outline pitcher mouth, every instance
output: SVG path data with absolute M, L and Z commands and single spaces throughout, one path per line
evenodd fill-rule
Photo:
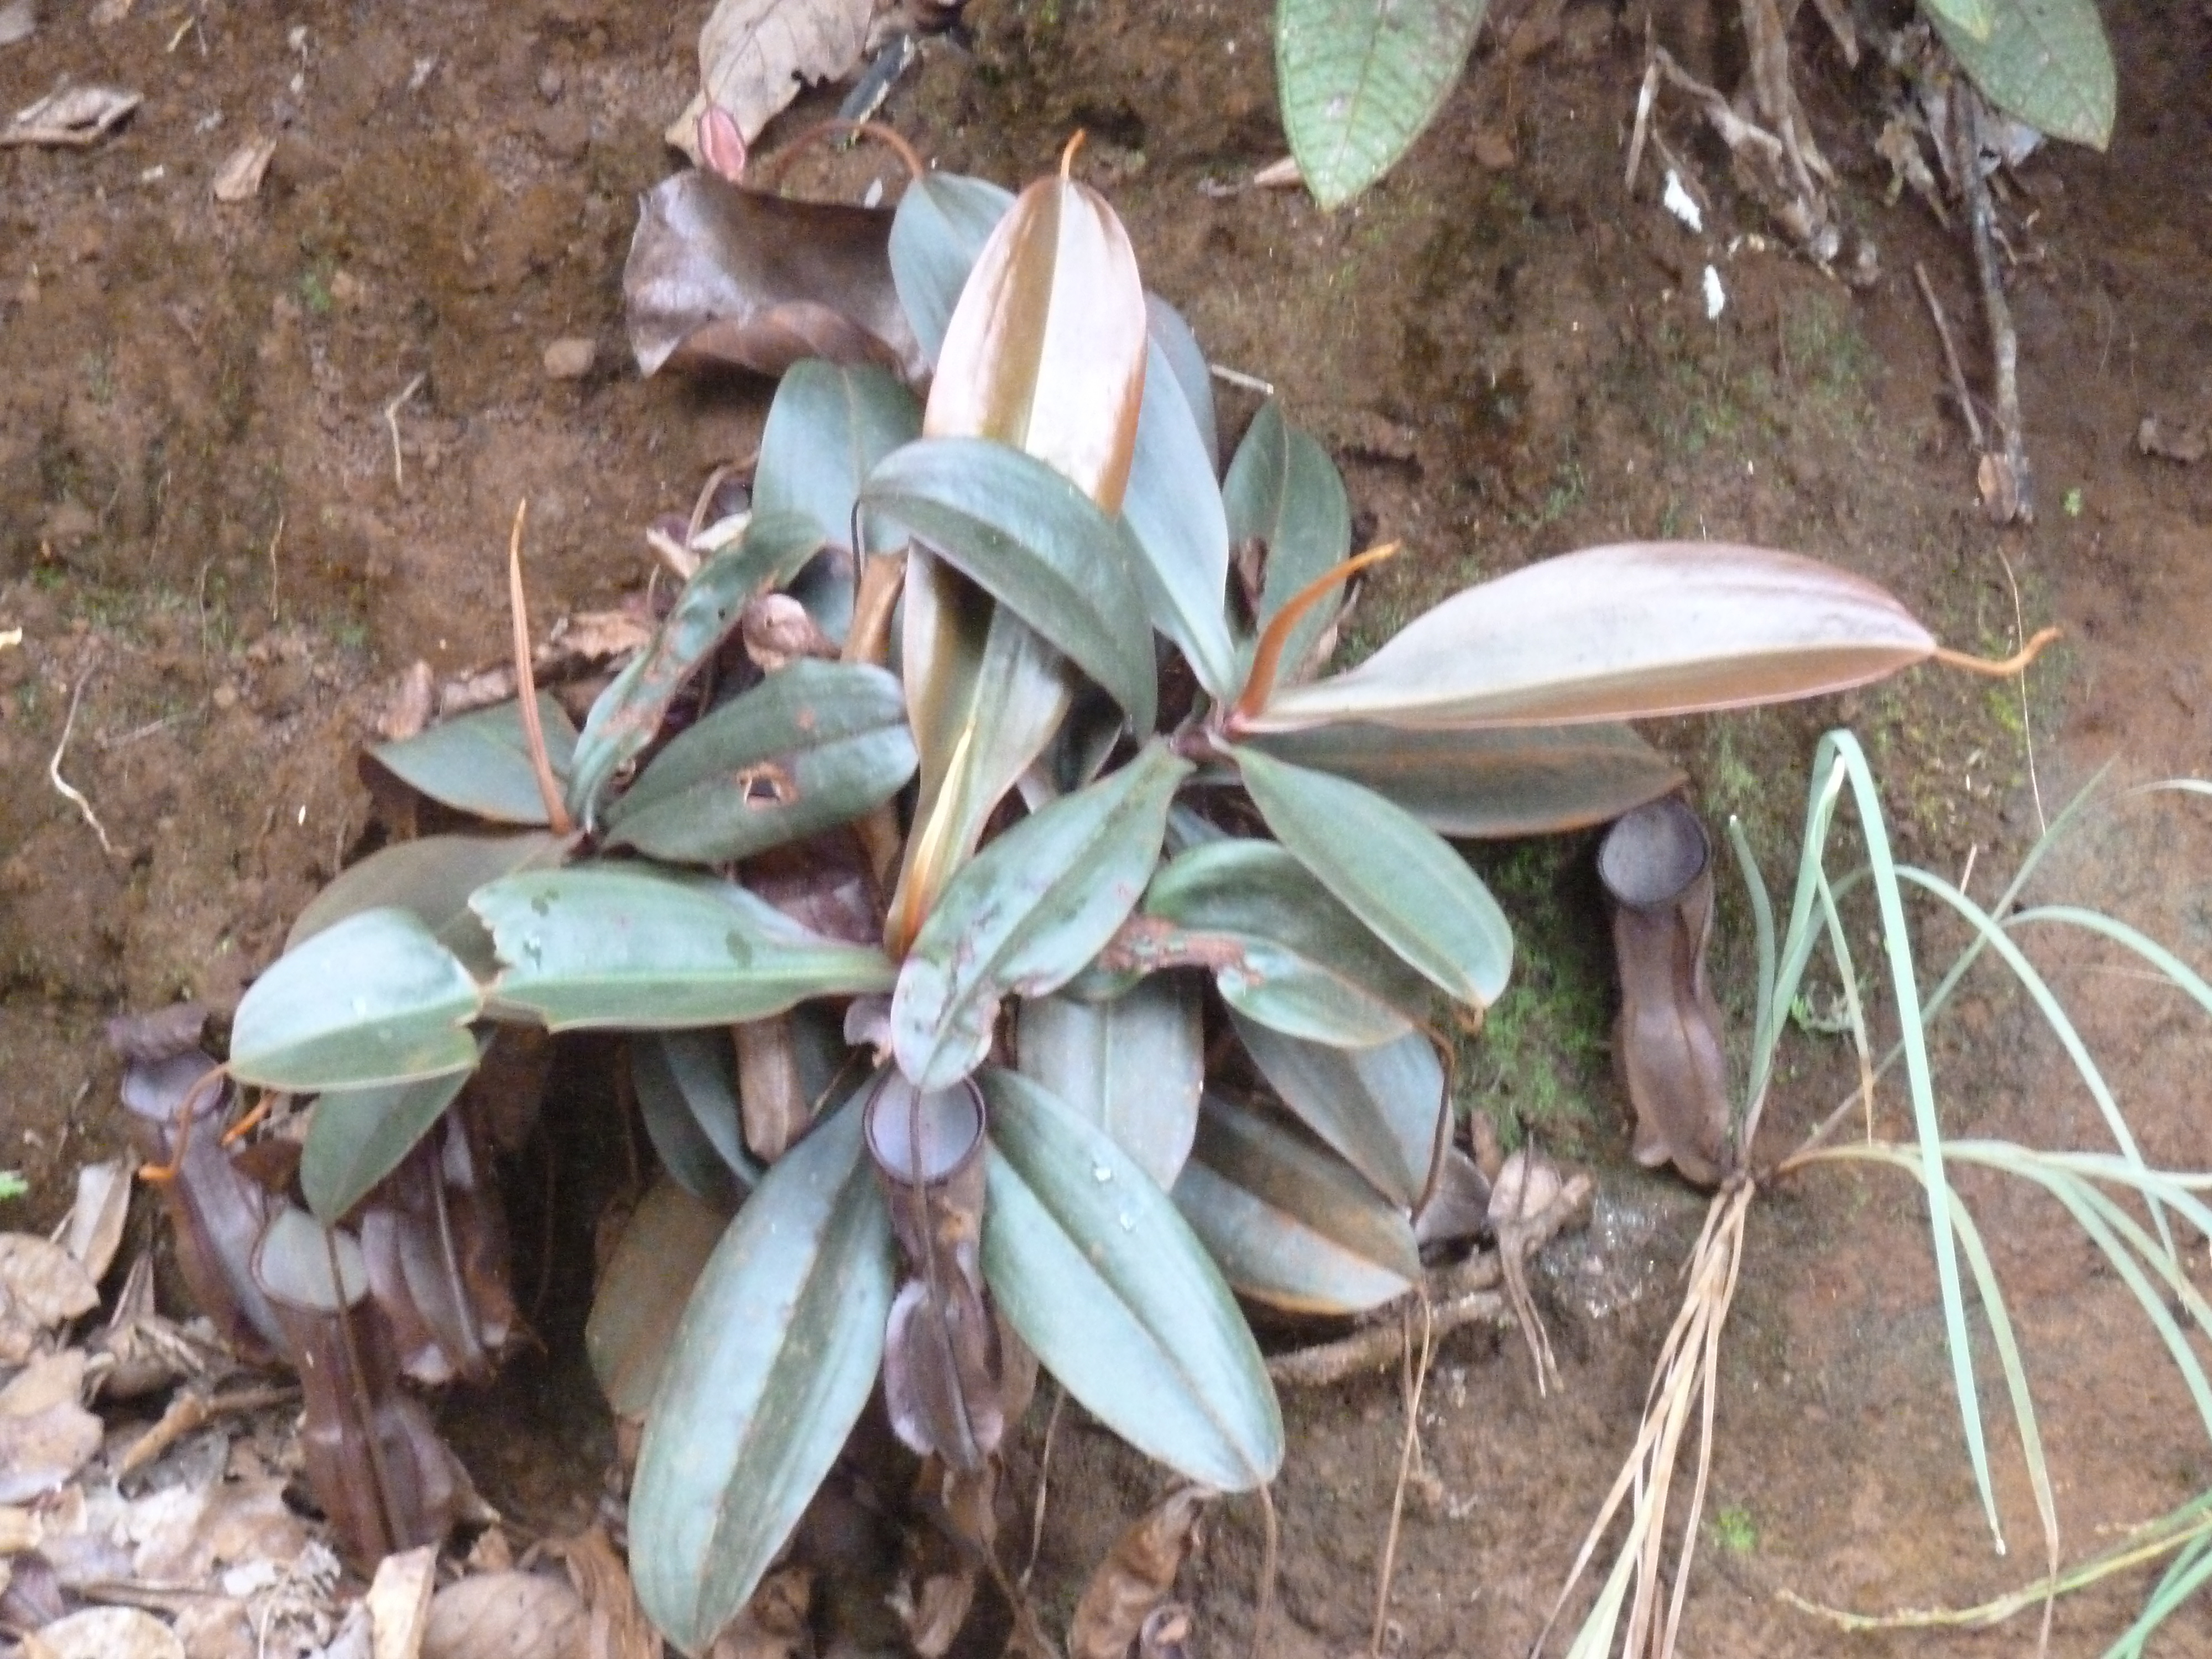
M 1630 811 L 1617 821 L 1603 840 L 1598 856 L 1599 875 L 1608 894 L 1620 904 L 1637 909 L 1654 908 L 1672 902 L 1706 871 L 1711 857 L 1710 840 L 1699 818 L 1680 796 L 1669 796 Z

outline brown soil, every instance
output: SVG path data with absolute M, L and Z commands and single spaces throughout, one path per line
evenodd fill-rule
M 0 665 L 0 1158 L 31 1180 L 30 1220 L 52 1216 L 76 1162 L 121 1142 L 98 1022 L 121 1008 L 237 994 L 366 823 L 352 758 L 386 686 L 417 657 L 444 674 L 501 653 L 504 532 L 517 498 L 532 501 L 531 593 L 541 617 L 610 605 L 645 574 L 641 528 L 757 438 L 767 388 L 638 380 L 623 342 L 618 283 L 636 196 L 671 166 L 657 135 L 689 93 L 699 16 L 557 0 L 424 0 L 410 7 L 237 6 L 139 12 L 103 30 L 72 9 L 0 54 L 0 107 L 11 111 L 67 77 L 138 88 L 147 101 L 118 136 L 85 152 L 0 150 L 0 626 L 24 630 Z M 1813 738 L 1832 723 L 1857 728 L 1881 775 L 1901 854 L 1995 892 L 2049 813 L 2107 762 L 2127 781 L 2205 770 L 2212 732 L 2212 470 L 2137 455 L 2136 422 L 2212 420 L 2212 12 L 2113 0 L 2122 118 L 2109 155 L 2065 149 L 2029 162 L 2014 301 L 2041 512 L 2032 528 L 1990 529 L 1911 267 L 1921 259 L 1978 357 L 1971 260 L 1913 201 L 1885 205 L 1870 88 L 1803 27 L 1800 76 L 1853 218 L 1881 247 L 1881 280 L 1855 294 L 1753 236 L 1768 228 L 1698 149 L 1719 223 L 1703 244 L 1619 182 L 1641 48 L 1594 7 L 1514 84 L 1486 50 L 1410 161 L 1354 208 L 1325 216 L 1297 192 L 1215 192 L 1279 155 L 1265 4 L 974 3 L 975 53 L 934 46 L 887 112 L 938 164 L 1018 183 L 1088 127 L 1086 166 L 1125 214 L 1151 285 L 1183 307 L 1214 360 L 1267 378 L 1340 458 L 1362 525 L 1413 547 L 1362 600 L 1368 639 L 1453 586 L 1579 544 L 1663 534 L 1790 546 L 1878 577 L 1957 645 L 2002 656 L 2026 623 L 2063 623 L 2069 639 L 2016 688 L 1930 670 L 1841 702 L 1662 731 L 1715 815 L 1741 814 L 1775 880 L 1790 867 Z M 2011 1555 L 1993 1555 L 1965 1461 L 1918 1197 L 1901 1181 L 1815 1171 L 1759 1204 L 1727 1350 L 1713 1483 L 1684 1653 L 2019 1652 L 2023 1633 L 1846 1639 L 1776 1601 L 1781 1588 L 1868 1610 L 1975 1600 L 2033 1577 L 2041 1551 L 2001 1394 L 1985 1398 Z M 1393 1650 L 1421 1656 L 1523 1653 L 1626 1446 L 1700 1203 L 1627 1165 L 1620 1104 L 1605 1074 L 1583 848 L 1486 855 L 1530 926 L 1523 1044 L 1470 1073 L 1486 1104 L 1600 1171 L 1600 1226 L 1550 1253 L 1538 1275 L 1566 1387 L 1540 1401 L 1518 1340 L 1464 1334 L 1444 1343 L 1421 1419 L 1426 1467 L 1400 1538 Z M 2005 1185 L 1966 1182 L 2021 1322 L 2072 1555 L 2212 1486 L 2203 1431 L 2148 1325 L 2055 1207 Z M 1364 1648 L 1404 1430 L 1388 1378 L 1287 1399 L 1292 1449 L 1281 1483 L 1283 1654 Z M 2204 1167 L 2203 1018 L 2100 950 L 2031 939 L 2154 1161 Z M 456 1431 L 495 1498 L 550 1528 L 588 1514 L 610 1438 L 562 1341 L 581 1287 L 564 1267 L 545 1318 L 556 1362 L 525 1361 L 500 1416 L 459 1410 Z M 2051 1146 L 2103 1146 L 2094 1108 L 2031 1010 L 1986 974 L 1942 1030 L 1948 1128 Z M 2212 954 L 2212 826 L 2203 805 L 2136 800 L 2099 820 L 2038 890 L 2117 911 L 2203 965 Z M 1161 1480 L 1091 1427 L 1060 1436 L 1039 1583 L 1057 1607 Z M 1255 1506 L 1226 1505 L 1196 1574 L 1206 1652 L 1239 1650 L 1259 1561 Z M 1844 1055 L 1806 1044 L 1771 1112 L 1778 1151 L 1849 1091 Z M 2052 1651 L 2098 1652 L 2141 1603 L 2142 1574 L 2061 1606 Z M 278 140 L 258 201 L 213 206 L 213 170 L 249 134 Z M 893 165 L 868 151 L 802 163 L 801 187 L 852 195 Z M 543 348 L 576 335 L 599 346 L 581 382 L 548 379 Z M 2212 1653 L 2212 1601 L 2170 1625 L 2165 1652 Z M 90 799 L 112 852 L 46 776 L 75 703 L 62 774 Z M 1729 305 L 1708 324 L 1695 287 L 1712 257 Z M 1741 907 L 1729 899 L 1729 966 L 1741 969 Z

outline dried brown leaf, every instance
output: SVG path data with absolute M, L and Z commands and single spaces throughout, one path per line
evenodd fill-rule
M 432 1600 L 420 1659 L 586 1659 L 590 1620 L 580 1597 L 568 1583 L 543 1574 L 511 1571 L 471 1576 L 438 1590 Z
M 246 203 L 257 196 L 276 147 L 275 139 L 256 137 L 242 143 L 231 152 L 216 171 L 210 185 L 215 201 L 229 206 Z
M 118 1607 L 86 1609 L 44 1626 L 26 1646 L 26 1653 L 57 1659 L 185 1659 L 183 1644 L 167 1626 L 149 1613 L 136 1608 Z
M 88 148 L 108 134 L 143 101 L 141 94 L 112 88 L 86 84 L 59 90 L 17 112 L 9 122 L 0 128 L 0 148 L 16 146 Z
M 59 1239 L 66 1251 L 83 1267 L 88 1278 L 95 1283 L 104 1277 L 118 1249 L 131 1199 L 131 1171 L 125 1160 L 118 1158 L 84 1166 L 78 1170 L 76 1198 Z
M 781 1569 L 764 1579 L 744 1609 L 709 1648 L 705 1659 L 811 1659 L 814 1650 L 809 1623 L 813 1576 L 807 1568 L 793 1566 Z
M 1166 1600 L 1194 1538 L 1196 1527 L 1211 1494 L 1200 1487 L 1179 1487 L 1121 1534 L 1092 1577 L 1078 1605 L 1068 1634 L 1068 1659 L 1125 1659 L 1147 1620 Z
M 660 1659 L 662 1640 L 644 1614 L 629 1574 L 602 1528 L 595 1525 L 574 1539 L 550 1543 L 548 1547 L 564 1562 L 573 1585 L 588 1613 L 587 1650 L 591 1659 Z
M 41 1498 L 59 1489 L 100 1448 L 103 1433 L 100 1419 L 80 1405 L 86 1358 L 82 1351 L 73 1350 L 35 1359 L 0 1393 L 0 1503 L 17 1504 Z
M 858 64 L 865 47 L 875 0 L 720 0 L 702 31 L 699 47 L 702 90 L 664 135 L 669 143 L 698 160 L 697 127 L 709 103 L 732 116 L 747 145 L 797 96 L 801 83 L 840 79 Z
M 98 1292 L 92 1277 L 78 1260 L 60 1246 L 31 1234 L 0 1233 L 0 1302 L 11 1303 L 21 1316 L 40 1328 L 52 1327 L 82 1316 L 98 1305 Z
M 427 1629 L 436 1573 L 438 1551 L 434 1546 L 425 1546 L 387 1556 L 378 1564 L 366 1598 L 371 1627 L 373 1659 L 418 1659 Z

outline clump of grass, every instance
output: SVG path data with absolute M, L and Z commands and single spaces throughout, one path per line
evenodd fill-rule
M 2064 1572 L 2051 1480 L 2014 1328 L 1977 1223 L 1948 1179 L 1954 1167 L 1984 1168 L 2033 1182 L 2057 1200 L 2134 1295 L 2162 1340 L 2212 1435 L 2212 1389 L 2191 1339 L 2212 1335 L 2212 1308 L 2181 1267 L 2177 1226 L 2212 1241 L 2212 1174 L 2154 1170 L 2145 1163 L 2107 1083 L 2066 1012 L 2014 938 L 2063 927 L 2090 933 L 2124 949 L 2212 1015 L 2212 984 L 2171 951 L 2121 921 L 2070 904 L 2019 905 L 2036 866 L 2095 803 L 2087 790 L 2056 817 L 1994 906 L 1985 911 L 1946 878 L 1895 860 L 1872 771 L 1855 738 L 1838 731 L 1820 744 L 1789 922 L 1778 938 L 1774 910 L 1740 822 L 1729 826 L 1753 912 L 1759 965 L 1752 1054 L 1739 1144 L 1753 1146 L 1783 1036 L 1814 951 L 1825 942 L 1842 988 L 1843 1018 L 1859 1060 L 1859 1084 L 1798 1150 L 1773 1167 L 1735 1176 L 1716 1194 L 1686 1272 L 1688 1292 L 1662 1348 L 1635 1444 L 1579 1552 L 1537 1650 L 1626 1504 L 1627 1531 L 1568 1650 L 1570 1659 L 1608 1655 L 1674 1654 L 1710 1472 L 1722 1336 L 1742 1264 L 1746 1214 L 1762 1182 L 1824 1164 L 1856 1162 L 1899 1170 L 1920 1183 L 1925 1194 L 1954 1381 L 1975 1482 L 1994 1540 L 2002 1552 L 1964 1288 L 1970 1275 L 1996 1357 L 2042 1530 L 2047 1571 L 2034 1585 L 1982 1607 L 1870 1617 L 1797 1602 L 1849 1628 L 1994 1623 L 2040 1605 L 2045 1644 L 2055 1597 L 2170 1552 L 2174 1557 L 2137 1620 L 2108 1651 L 2107 1659 L 2135 1659 L 2153 1630 L 2212 1577 L 2212 1493 L 2191 1503 L 2126 1542 Z M 1939 1123 L 1926 1028 L 1985 951 L 1997 955 L 2043 1016 L 2098 1107 L 2116 1152 L 2063 1153 L 1997 1141 L 1946 1140 Z M 1877 1061 L 1838 902 L 1860 885 L 1871 887 L 1899 1042 Z M 1935 899 L 1967 923 L 1971 942 L 1923 997 L 1904 904 L 1907 888 Z M 1899 1144 L 1876 1138 L 1875 1087 L 1902 1060 L 1915 1139 Z M 1856 810 L 1867 863 L 1838 879 L 1824 865 L 1846 789 Z M 1696 1463 L 1679 1529 L 1668 1527 L 1674 1488 L 1696 1414 Z M 2212 798 L 2212 784 L 2188 780 L 2128 792 L 2177 791 Z M 1863 1139 L 1831 1145 L 1828 1138 L 1853 1117 L 1863 1120 Z M 1724 1509 L 1711 1532 L 1728 1548 Z

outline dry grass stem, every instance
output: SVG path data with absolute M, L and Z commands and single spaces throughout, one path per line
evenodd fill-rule
M 56 792 L 76 806 L 86 823 L 94 830 L 104 853 L 112 856 L 117 851 L 86 795 L 63 778 L 59 767 L 70 741 L 82 696 L 92 671 L 88 668 L 81 673 L 72 693 L 61 736 L 48 765 L 49 781 Z

